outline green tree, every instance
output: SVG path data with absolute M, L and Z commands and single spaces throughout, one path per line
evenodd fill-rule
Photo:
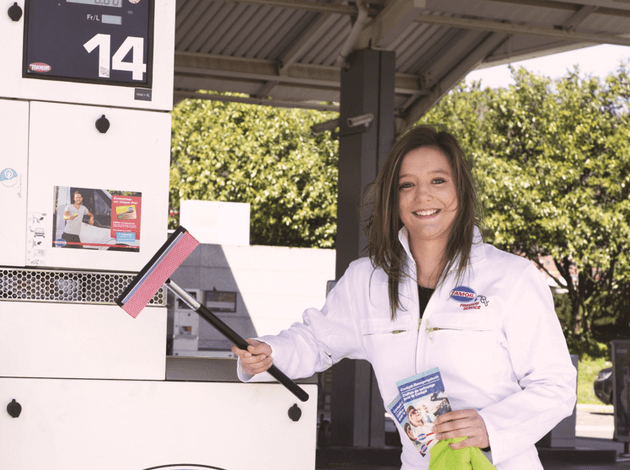
M 285 109 L 245 104 L 204 100 L 185 100 L 177 105 L 173 111 L 170 182 L 171 229 L 178 224 L 177 211 L 181 200 L 207 200 L 249 203 L 251 212 L 250 237 L 251 244 L 302 247 L 333 247 L 336 233 L 338 143 L 327 132 L 315 135 L 310 130 L 311 125 L 338 117 L 337 113 L 297 109 Z
M 448 96 L 423 119 L 429 122 L 443 122 L 461 138 L 464 149 L 473 157 L 489 241 L 501 248 L 527 257 L 544 269 L 539 255 L 552 255 L 560 274 L 549 273 L 558 284 L 567 287 L 571 313 L 563 324 L 569 344 L 573 346 L 592 340 L 606 341 L 630 333 L 630 262 L 628 255 L 630 244 L 630 118 L 628 112 L 630 85 L 627 69 L 623 65 L 603 82 L 596 78 L 581 77 L 578 68 L 556 81 L 532 74 L 524 69 L 513 70 L 514 85 L 507 88 L 481 90 L 478 83 L 469 88 L 463 85 Z

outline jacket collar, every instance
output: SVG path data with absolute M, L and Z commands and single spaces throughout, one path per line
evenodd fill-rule
M 470 261 L 472 265 L 485 260 L 485 251 L 483 248 L 484 242 L 479 228 L 475 226 L 473 237 L 473 243 L 471 248 Z
M 470 255 L 470 264 L 474 265 L 481 261 L 485 260 L 485 253 L 483 249 L 483 241 L 481 233 L 478 227 L 474 227 L 473 242 Z M 410 250 L 409 239 L 409 233 L 407 228 L 403 226 L 398 233 L 399 240 L 403 247 L 407 255 L 409 268 L 415 275 L 415 261 L 414 261 Z
M 404 226 L 399 230 L 398 237 L 400 242 L 404 249 L 406 253 L 408 258 L 413 261 L 413 258 L 410 249 L 409 238 L 409 234 L 408 229 Z

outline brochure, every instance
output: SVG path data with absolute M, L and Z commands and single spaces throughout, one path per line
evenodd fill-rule
M 451 411 L 451 406 L 445 391 L 439 368 L 434 368 L 396 382 L 400 394 L 387 406 L 391 413 L 401 426 L 406 434 L 416 447 L 422 456 L 426 456 L 428 452 L 437 442 L 431 429 L 434 421 L 437 416 Z

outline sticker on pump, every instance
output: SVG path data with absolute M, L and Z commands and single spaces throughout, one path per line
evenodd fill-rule
M 41 73 L 46 73 L 51 72 L 52 68 L 49 64 L 38 62 L 33 63 L 29 64 L 29 69 L 34 72 Z
M 47 235 L 46 231 L 47 221 L 47 214 L 39 212 L 28 212 L 28 222 L 26 262 L 27 265 L 36 266 L 45 263 L 46 257 Z
M 0 181 L 4 186 L 8 187 L 12 187 L 17 183 L 18 177 L 18 173 L 14 169 L 10 168 L 4 168 L 0 174 Z

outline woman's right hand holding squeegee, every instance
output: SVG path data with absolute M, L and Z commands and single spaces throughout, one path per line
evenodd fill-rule
M 232 346 L 232 352 L 237 355 L 240 360 L 243 371 L 250 375 L 255 375 L 266 371 L 271 367 L 273 360 L 271 356 L 272 352 L 271 347 L 266 343 L 253 339 L 249 339 L 245 340 L 249 343 L 247 350 L 240 349 L 236 345 Z

